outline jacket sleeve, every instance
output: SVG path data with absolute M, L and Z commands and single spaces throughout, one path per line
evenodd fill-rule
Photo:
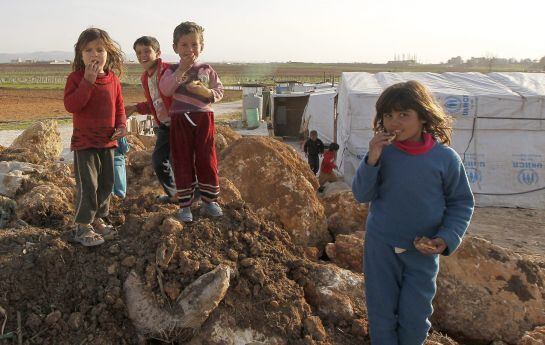
M 145 102 L 140 102 L 136 104 L 137 111 L 138 113 L 143 115 L 148 114 L 152 114 L 152 112 L 149 104 L 146 100 Z
M 473 213 L 474 207 L 474 199 L 463 164 L 457 155 L 456 158 L 449 168 L 443 182 L 446 202 L 446 206 L 442 223 L 436 236 L 441 238 L 447 243 L 447 249 L 441 254 L 448 255 L 454 253 L 460 244 L 467 229 Z
M 171 69 L 167 69 L 159 82 L 159 88 L 161 93 L 166 96 L 168 97 L 172 97 L 179 85 L 176 79 L 175 72 Z
M 223 98 L 224 92 L 224 88 L 222 83 L 217 73 L 211 68 L 210 67 L 209 78 L 209 88 L 212 92 L 214 96 L 210 99 L 212 103 L 214 103 L 218 102 Z
M 116 112 L 114 113 L 116 114 L 115 127 L 118 128 L 126 127 L 126 116 L 124 107 L 124 103 L 122 95 L 122 91 L 121 84 L 118 78 L 116 76 L 116 87 L 117 91 L 115 103 Z
M 73 114 L 78 113 L 86 106 L 90 99 L 93 91 L 95 87 L 92 83 L 83 78 L 78 82 L 76 79 L 74 72 L 68 77 L 64 93 L 64 104 L 67 111 Z
M 371 201 L 377 198 L 378 191 L 380 164 L 376 166 L 371 166 L 367 164 L 368 155 L 367 154 L 360 164 L 359 168 L 357 170 L 352 183 L 352 190 L 355 198 L 358 202 L 363 203 Z

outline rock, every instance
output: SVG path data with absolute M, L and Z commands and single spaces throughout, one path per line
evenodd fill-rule
M 157 265 L 161 268 L 167 268 L 177 249 L 177 244 L 174 236 L 169 236 L 165 241 L 161 242 L 157 249 L 156 254 L 156 261 Z
M 57 122 L 53 120 L 37 121 L 21 133 L 13 142 L 10 146 L 10 149 L 27 149 L 37 154 L 39 161 L 33 163 L 42 163 L 46 161 L 56 160 L 60 157 L 63 147 L 59 131 Z
M 235 185 L 231 181 L 224 177 L 219 178 L 220 185 L 220 189 L 219 202 L 224 204 L 242 200 L 241 194 Z
M 68 320 L 68 324 L 72 330 L 78 330 L 83 324 L 83 315 L 79 312 L 75 312 L 70 315 Z
M 341 191 L 321 199 L 323 204 L 328 224 L 328 228 L 333 235 L 342 234 L 350 234 L 355 232 L 364 230 L 364 225 L 367 217 L 368 209 L 367 204 L 361 204 L 356 201 L 351 191 Z
M 531 331 L 527 331 L 517 344 L 518 345 L 541 345 L 545 344 L 545 326 L 540 326 L 535 328 L 535 329 Z
M 351 333 L 354 335 L 358 336 L 363 337 L 368 335 L 368 324 L 367 320 L 363 319 L 354 319 L 352 322 L 351 329 Z
M 221 153 L 222 157 L 219 167 L 220 174 L 230 180 L 239 190 L 243 200 L 256 206 L 257 212 L 276 222 L 285 228 L 290 234 L 295 243 L 305 246 L 313 246 L 323 250 L 326 243 L 330 242 L 331 237 L 328 231 L 323 207 L 317 198 L 315 191 L 318 185 L 317 180 L 308 167 L 307 163 L 303 161 L 295 150 L 289 146 L 274 139 L 266 137 L 246 137 L 236 141 Z
M 130 268 L 134 266 L 136 262 L 136 257 L 131 255 L 122 260 L 121 265 L 125 267 Z
M 34 225 L 41 226 L 54 225 L 52 226 L 67 225 L 72 222 L 72 215 L 74 211 L 72 201 L 74 197 L 70 188 L 63 188 L 51 183 L 46 183 L 35 187 L 25 194 L 19 199 L 19 203 L 26 206 L 22 209 L 21 218 Z
M 35 172 L 42 171 L 44 167 L 30 163 L 15 161 L 0 161 L 0 194 L 12 198 L 16 195 L 24 181 L 29 179 L 29 174 Z
M 37 331 L 40 327 L 42 323 L 42 322 L 41 318 L 37 315 L 33 313 L 31 313 L 27 318 L 25 324 L 26 326 L 35 331 Z
M 242 136 L 228 126 L 220 125 L 215 125 L 216 137 L 218 134 L 222 136 L 225 140 L 227 146 L 231 145 L 234 142 L 242 138 Z
M 303 320 L 303 323 L 306 334 L 310 335 L 312 339 L 320 341 L 326 340 L 327 334 L 323 326 L 321 319 L 317 316 L 310 316 Z
M 211 345 L 222 345 L 229 344 L 233 345 L 237 344 L 258 345 L 286 345 L 289 343 L 280 337 L 272 336 L 267 336 L 252 328 L 244 328 L 236 324 L 235 320 L 230 317 L 229 315 L 221 314 L 219 318 L 210 322 L 206 322 L 203 328 L 199 330 L 198 334 L 187 343 L 189 345 L 200 345 L 204 344 Z
M 62 315 L 60 311 L 56 310 L 48 314 L 45 319 L 45 324 L 49 326 L 53 325 L 54 324 L 60 319 Z
M 164 290 L 167 295 L 172 301 L 176 301 L 176 300 L 180 294 L 181 290 L 181 284 L 175 281 L 168 281 L 164 286 Z
M 451 257 L 442 258 L 440 271 L 437 282 L 438 288 L 434 303 L 435 311 L 432 317 L 434 326 L 450 334 L 459 334 L 471 341 L 488 343 L 495 340 L 502 340 L 508 343 L 516 343 L 526 332 L 545 323 L 545 268 L 510 251 L 494 245 L 484 239 L 467 236 L 458 251 Z
M 16 220 L 16 216 L 17 204 L 14 200 L 4 196 L 0 195 L 0 229 L 8 227 L 9 224 Z
M 356 315 L 356 310 L 360 313 L 366 312 L 364 297 L 364 284 L 363 275 L 354 273 L 331 264 L 311 264 L 307 266 L 308 273 L 301 275 L 306 278 L 303 286 L 307 302 L 313 307 L 321 318 L 337 324 L 342 321 L 351 324 Z
M 363 239 L 359 238 L 354 235 L 340 235 L 337 235 L 335 243 L 328 243 L 325 249 L 327 255 L 331 261 L 340 267 L 352 270 L 352 271 L 361 273 L 363 269 Z
M 214 140 L 215 146 L 217 153 L 219 153 L 228 146 L 227 141 L 224 136 L 220 133 L 216 133 Z
M 220 265 L 215 269 L 205 274 L 200 277 L 183 290 L 172 310 L 159 308 L 150 292 L 144 289 L 144 286 L 137 274 L 132 270 L 124 284 L 124 289 L 128 315 L 134 325 L 141 333 L 159 337 L 165 341 L 174 340 L 186 336 L 192 336 L 194 331 L 198 329 L 223 299 L 229 286 L 230 270 L 228 266 Z

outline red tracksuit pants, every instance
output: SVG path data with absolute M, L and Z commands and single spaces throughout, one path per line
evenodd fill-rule
M 192 202 L 196 185 L 198 184 L 203 201 L 209 203 L 217 200 L 219 193 L 219 182 L 214 135 L 215 129 L 213 112 L 189 112 L 181 114 L 175 114 L 171 116 L 170 135 L 171 162 L 177 191 L 177 196 L 181 207 L 189 207 Z

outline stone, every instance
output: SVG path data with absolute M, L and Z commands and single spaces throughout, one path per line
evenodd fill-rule
M 24 181 L 29 179 L 31 173 L 38 172 L 43 170 L 42 166 L 30 163 L 17 161 L 0 161 L 0 194 L 12 198 L 14 198 Z
M 437 281 L 438 288 L 434 303 L 435 311 L 431 319 L 435 327 L 450 334 L 461 334 L 464 338 L 477 342 L 489 343 L 495 340 L 501 340 L 514 345 L 527 332 L 545 323 L 545 269 L 540 265 L 513 252 L 492 244 L 488 241 L 477 237 L 466 236 L 458 251 L 451 256 L 442 258 L 441 267 Z
M 322 323 L 321 319 L 317 316 L 310 316 L 303 320 L 303 324 L 305 332 L 310 335 L 312 339 L 320 341 L 326 340 L 327 334 Z
M 531 331 L 527 331 L 519 341 L 516 345 L 541 345 L 545 344 L 545 324 L 544 326 L 540 326 Z
M 330 243 L 326 245 L 325 251 L 329 259 L 334 263 L 340 267 L 352 270 L 352 271 L 361 273 L 363 269 L 363 239 L 353 235 L 346 235 L 338 234 L 335 243 Z
M 45 120 L 36 122 L 23 131 L 13 142 L 10 146 L 10 149 L 27 149 L 37 154 L 38 156 L 38 161 L 33 163 L 43 163 L 46 161 L 56 160 L 59 158 L 63 148 L 61 137 L 58 128 L 57 122 L 53 120 Z
M 364 297 L 364 284 L 363 275 L 352 272 L 338 267 L 332 264 L 323 264 L 311 263 L 306 266 L 307 273 L 301 275 L 305 277 L 303 287 L 305 292 L 305 296 L 307 301 L 322 319 L 337 324 L 341 322 L 346 322 L 350 325 L 356 316 L 356 310 L 359 313 L 366 313 L 366 309 Z
M 331 238 L 328 230 L 323 206 L 318 199 L 315 191 L 318 186 L 317 180 L 299 154 L 291 147 L 272 138 L 264 137 L 246 137 L 236 141 L 221 153 L 222 159 L 219 166 L 220 174 L 230 180 L 236 187 L 245 202 L 253 204 L 257 212 L 263 216 L 276 222 L 289 232 L 294 242 L 307 247 L 313 246 L 318 248 L 322 251 Z
M 351 234 L 358 231 L 363 231 L 368 212 L 368 208 L 367 204 L 361 204 L 356 201 L 351 191 L 341 191 L 320 199 L 324 206 L 325 213 L 327 218 L 328 226 L 329 231 L 335 236 L 339 234 Z

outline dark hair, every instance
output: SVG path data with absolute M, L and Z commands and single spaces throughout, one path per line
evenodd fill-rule
M 135 41 L 133 45 L 133 50 L 136 50 L 136 45 L 141 45 L 151 47 L 157 54 L 160 50 L 160 45 L 158 41 L 155 37 L 149 36 L 142 36 Z
M 106 71 L 111 70 L 117 70 L 119 76 L 123 75 L 123 69 L 124 55 L 118 43 L 111 39 L 107 32 L 101 29 L 91 27 L 83 31 L 80 35 L 74 47 L 75 49 L 75 57 L 72 66 L 73 71 L 85 69 L 85 65 L 83 61 L 82 52 L 85 47 L 88 43 L 98 39 L 102 42 L 107 52 L 107 60 L 104 68 Z
M 452 118 L 444 112 L 440 105 L 436 101 L 431 93 L 424 85 L 416 81 L 412 80 L 405 82 L 399 83 L 392 85 L 383 91 L 376 103 L 376 115 L 373 124 L 374 132 L 385 131 L 383 119 L 384 114 L 391 112 L 393 110 L 399 111 L 412 109 L 417 112 L 419 119 L 423 121 L 424 130 L 432 135 L 435 139 L 444 144 L 451 145 L 452 125 Z
M 318 134 L 316 130 L 311 130 L 309 134 L 310 135 L 314 135 L 312 134 L 317 135 Z
M 177 26 L 174 30 L 173 35 L 173 42 L 176 46 L 180 38 L 180 37 L 191 33 L 197 33 L 199 37 L 201 45 L 201 51 L 204 46 L 204 39 L 203 34 L 204 30 L 205 29 L 193 22 L 185 21 L 187 22 L 183 22 Z
M 328 148 L 331 151 L 338 151 L 339 149 L 339 145 L 336 143 L 334 142 L 330 144 Z

